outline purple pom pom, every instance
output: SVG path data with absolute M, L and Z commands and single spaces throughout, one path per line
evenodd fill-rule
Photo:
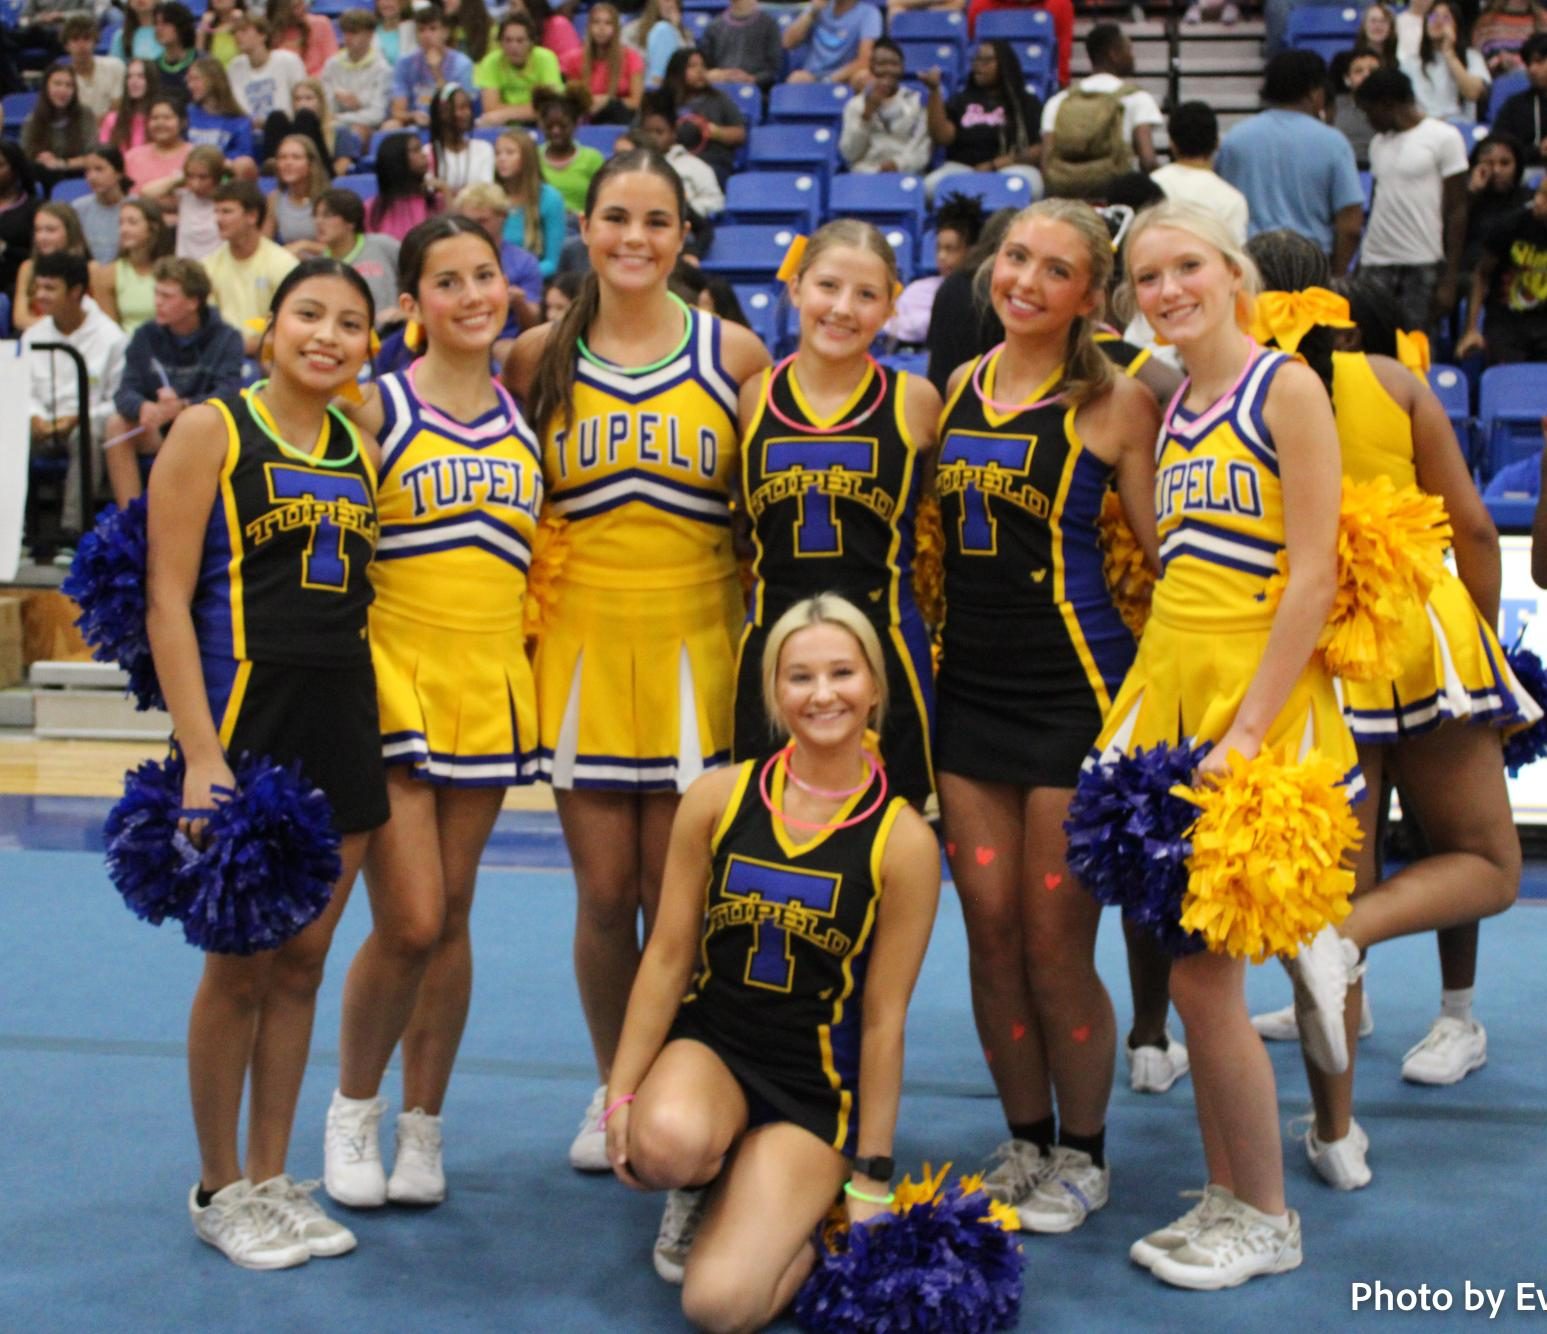
M 1511 776 L 1516 776 L 1522 768 L 1547 755 L 1547 716 L 1506 738 L 1504 742 L 1504 762 Z M 1547 668 L 1533 651 L 1518 646 L 1506 653 L 1506 660 L 1522 687 L 1547 712 Z
M 1121 907 L 1125 920 L 1145 929 L 1167 953 L 1178 957 L 1204 948 L 1202 937 L 1179 928 L 1182 900 L 1187 888 L 1190 845 L 1184 835 L 1196 819 L 1196 808 L 1170 792 L 1178 784 L 1191 785 L 1195 768 L 1210 747 L 1160 744 L 1097 765 L 1081 774 L 1065 825 L 1068 865 L 1098 902 Z
M 129 677 L 129 692 L 141 711 L 164 707 L 146 632 L 147 510 L 143 495 L 122 509 L 110 505 L 99 514 L 94 528 L 83 536 L 61 591 L 82 609 L 76 623 L 97 661 L 119 664 Z
M 130 909 L 139 917 L 157 926 L 166 918 L 181 919 L 193 895 L 186 862 L 174 842 L 181 805 L 184 768 L 179 758 L 172 756 L 161 762 L 148 761 L 126 774 L 124 794 L 109 813 L 104 829 L 109 875 Z
M 1023 1293 L 1022 1254 L 1015 1235 L 986 1220 L 989 1200 L 980 1190 L 965 1196 L 958 1185 L 936 1201 L 916 1205 L 899 1217 L 884 1217 L 840 1234 L 837 1251 L 826 1253 L 796 1296 L 794 1312 L 802 1326 L 819 1334 L 854 1334 L 896 1330 L 968 1334 L 1015 1327 Z

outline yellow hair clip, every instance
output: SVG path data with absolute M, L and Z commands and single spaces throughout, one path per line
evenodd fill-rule
M 1431 349 L 1427 334 L 1421 331 L 1404 331 L 1398 330 L 1396 334 L 1396 358 L 1399 362 L 1421 378 L 1426 377 L 1431 365 Z
M 1301 342 L 1314 327 L 1353 328 L 1347 299 L 1326 289 L 1314 286 L 1298 292 L 1263 292 L 1257 297 L 1251 313 L 1249 332 L 1260 343 L 1274 342 L 1280 350 L 1293 355 Z
M 797 234 L 791 241 L 784 257 L 776 273 L 777 279 L 782 282 L 791 282 L 797 275 L 807 247 L 808 238 L 802 234 Z
M 405 326 L 403 336 L 404 346 L 411 352 L 419 351 L 423 343 L 423 327 L 417 319 L 409 319 Z
M 336 397 L 356 406 L 363 404 L 364 400 L 363 390 L 357 381 L 349 381 L 337 391 Z
M 902 294 L 904 290 L 904 285 L 898 280 L 894 280 L 892 287 L 892 300 L 895 302 Z
M 372 329 L 369 335 L 368 346 L 368 354 L 373 358 L 379 354 L 382 346 L 380 337 L 376 330 Z

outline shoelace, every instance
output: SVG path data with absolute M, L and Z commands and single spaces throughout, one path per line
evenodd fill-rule
M 987 1173 L 986 1180 L 1008 1189 L 1015 1198 L 1019 1198 L 1041 1183 L 1043 1174 L 1051 1164 L 1051 1159 L 1035 1151 L 1033 1146 L 1018 1148 L 1018 1141 L 1010 1140 L 998 1145 L 992 1156 L 1001 1164 Z
M 409 1159 L 422 1164 L 432 1164 L 437 1161 L 441 1148 L 441 1136 L 434 1127 L 410 1124 L 399 1128 L 397 1149 L 399 1162 Z
M 687 1249 L 693 1241 L 701 1216 L 705 1196 L 703 1190 L 693 1191 L 674 1191 L 669 1193 L 667 1207 L 661 1223 L 659 1241 L 664 1245 L 674 1249 Z
M 377 1129 L 384 1109 L 379 1103 L 357 1116 L 336 1116 L 329 1125 L 335 1144 L 345 1153 L 347 1161 L 357 1163 L 376 1157 L 368 1152 L 377 1135 Z
M 294 1223 L 289 1197 L 277 1197 L 263 1196 L 253 1193 L 245 1201 L 243 1226 L 238 1227 L 243 1239 L 259 1243 L 298 1238 L 300 1234 Z

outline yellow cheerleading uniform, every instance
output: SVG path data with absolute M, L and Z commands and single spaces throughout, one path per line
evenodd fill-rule
M 384 415 L 378 504 L 382 531 L 371 573 L 376 594 L 369 623 L 380 705 L 383 757 L 388 764 L 411 764 L 417 776 L 438 783 L 484 786 L 530 783 L 539 775 L 536 691 L 524 644 L 523 599 L 543 487 L 537 442 L 512 398 L 496 383 L 499 405 L 471 422 L 459 422 L 418 397 L 414 367 L 377 381 Z
M 1229 730 L 1265 650 L 1274 614 L 1263 596 L 1284 544 L 1283 500 L 1277 455 L 1262 414 L 1273 378 L 1288 359 L 1278 352 L 1258 352 L 1237 388 L 1199 415 L 1180 406 L 1188 384 L 1179 389 L 1163 424 L 1157 452 L 1156 507 L 1162 571 L 1134 664 L 1118 691 L 1087 766 L 1108 755 L 1163 743 L 1217 741 Z M 1291 742 L 1301 756 L 1313 748 L 1336 763 L 1351 800 L 1363 791 L 1354 743 L 1341 714 L 1333 683 L 1316 657 L 1307 664 L 1263 741 L 1266 746 Z
M 720 321 L 691 309 L 689 337 L 677 357 L 644 375 L 578 357 L 569 414 L 555 412 L 541 443 L 549 509 L 568 523 L 569 552 L 560 575 L 556 604 L 539 640 L 536 662 L 543 772 L 556 787 L 628 791 L 681 791 L 704 770 L 730 760 L 737 643 L 744 610 L 731 542 L 730 500 L 739 470 L 737 387 L 720 362 Z
M 1340 682 L 1347 718 L 1356 740 L 1368 744 L 1390 743 L 1431 729 L 1447 719 L 1458 718 L 1509 728 L 1537 721 L 1542 711 L 1510 671 L 1494 630 L 1481 615 L 1460 579 L 1447 568 L 1442 572 L 1425 606 L 1414 608 L 1402 635 L 1407 648 L 1399 675 L 1392 681 Z M 1411 417 L 1388 395 L 1364 354 L 1334 353 L 1333 397 L 1345 475 L 1359 482 L 1385 475 L 1398 487 L 1417 484 Z

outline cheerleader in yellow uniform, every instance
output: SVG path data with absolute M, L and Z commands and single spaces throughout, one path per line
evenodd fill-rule
M 524 646 L 523 601 L 543 486 L 536 441 L 509 394 L 490 375 L 490 350 L 507 316 L 508 290 L 497 252 L 481 229 L 459 216 L 439 216 L 416 227 L 405 239 L 399 264 L 402 309 L 428 339 L 427 351 L 407 371 L 381 378 L 355 415 L 384 441 L 379 505 L 382 525 L 370 629 L 392 819 L 374 836 L 365 868 L 374 922 L 345 983 L 339 1088 L 327 1117 L 325 1185 L 335 1200 L 356 1207 L 438 1203 L 446 1194 L 441 1151 L 441 1111 L 470 1001 L 472 967 L 469 920 L 478 863 L 508 786 L 535 781 L 538 770 L 535 690 Z M 390 1055 L 401 1039 L 404 1056 L 404 1111 L 397 1119 L 397 1157 L 389 1182 L 382 1165 L 376 1128 L 386 1106 L 378 1091 Z
M 1393 681 L 1341 682 L 1347 715 L 1372 792 L 1387 773 L 1400 789 L 1403 806 L 1422 828 L 1430 853 L 1379 881 L 1374 801 L 1360 811 L 1366 832 L 1358 867 L 1360 891 L 1335 937 L 1319 937 L 1298 969 L 1297 1011 L 1308 1032 L 1315 1031 L 1304 1002 L 1330 1008 L 1347 1016 L 1347 1069 L 1329 1073 L 1313 1040 L 1306 1047 L 1317 1122 L 1305 1135 L 1306 1152 L 1321 1177 L 1340 1190 L 1368 1185 L 1367 1135 L 1352 1119 L 1353 1057 L 1361 1008 L 1359 954 L 1381 941 L 1428 930 L 1458 926 L 1505 910 L 1515 901 L 1521 873 L 1521 852 L 1504 780 L 1500 729 L 1535 722 L 1541 711 L 1512 675 L 1495 634 L 1501 575 L 1497 532 L 1475 488 L 1442 406 L 1427 385 L 1394 359 L 1332 350 L 1332 330 L 1316 326 L 1297 341 L 1297 351 L 1330 383 L 1345 475 L 1357 482 L 1383 476 L 1442 498 L 1453 527 L 1458 577 L 1446 571 L 1408 621 L 1401 671 Z M 1255 237 L 1249 248 L 1268 285 L 1293 294 L 1328 281 L 1326 258 L 1316 246 L 1282 230 Z M 1441 1016 L 1436 1046 L 1454 1045 L 1479 1063 L 1485 1047 L 1475 1020 Z M 1281 343 L 1295 341 L 1303 325 L 1288 314 Z
M 1254 265 L 1215 218 L 1182 204 L 1164 204 L 1142 215 L 1128 240 L 1128 273 L 1139 308 L 1159 334 L 1177 347 L 1189 374 L 1161 425 L 1155 494 L 1162 571 L 1135 664 L 1114 699 L 1096 755 L 1166 744 L 1213 742 L 1199 775 L 1223 775 L 1232 751 L 1251 759 L 1266 745 L 1318 751 L 1338 767 L 1351 798 L 1361 789 L 1356 753 L 1329 677 L 1312 655 L 1334 595 L 1339 476 L 1332 409 L 1315 374 L 1282 354 L 1257 347 L 1242 330 L 1257 283 Z M 1130 1255 L 1169 1284 L 1211 1290 L 1300 1265 L 1300 1219 L 1285 1206 L 1274 1072 L 1245 1009 L 1243 959 L 1204 951 L 1176 960 L 1171 973 L 1172 997 L 1185 1024 L 1209 1181 L 1203 1200 L 1180 1219 L 1135 1243 Z M 1275 610 L 1263 597 L 1281 551 L 1288 553 L 1289 581 Z
M 769 363 L 766 351 L 751 333 L 690 308 L 669 293 L 667 283 L 685 239 L 685 203 L 678 175 L 659 153 L 639 149 L 612 158 L 590 182 L 582 231 L 593 269 L 564 319 L 521 336 L 506 367 L 506 383 L 524 402 L 541 441 L 548 513 L 566 520 L 568 548 L 555 600 L 535 653 L 543 771 L 553 785 L 579 891 L 575 951 L 579 988 L 601 1079 L 569 1155 L 579 1170 L 608 1171 L 601 1117 L 605 1087 L 640 951 L 639 914 L 648 930 L 658 900 L 668 839 L 678 797 L 699 773 L 730 759 L 736 642 L 744 613 L 731 543 L 730 502 L 738 471 L 737 395 L 741 384 Z

